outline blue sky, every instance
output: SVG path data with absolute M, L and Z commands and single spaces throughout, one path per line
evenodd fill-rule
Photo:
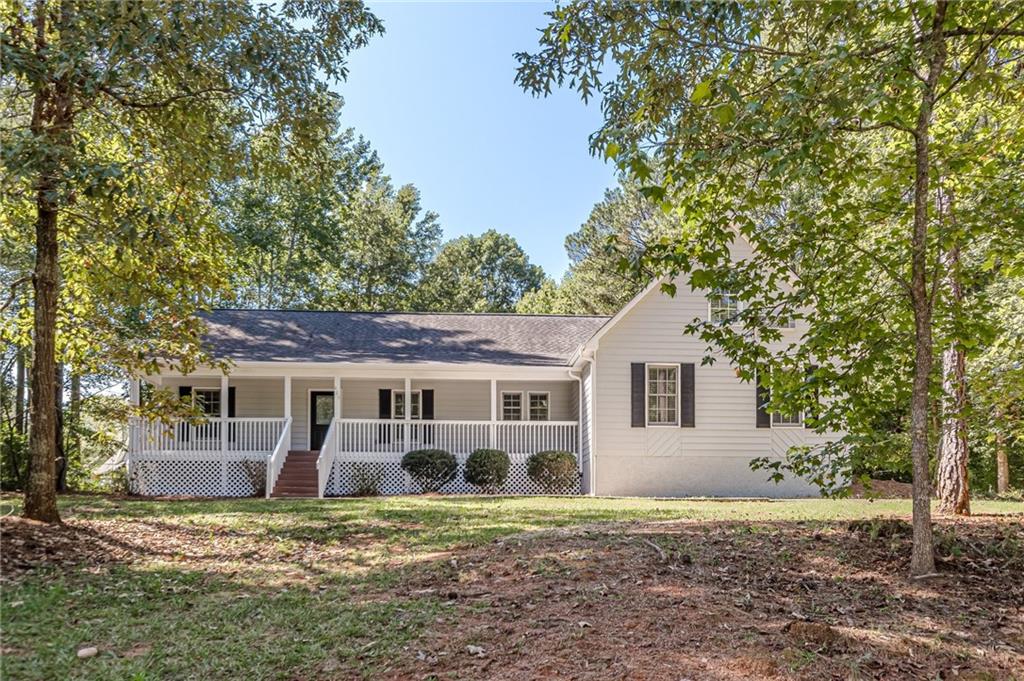
M 567 266 L 563 239 L 583 222 L 606 188 L 616 184 L 613 165 L 588 155 L 588 136 L 602 124 L 597 104 L 584 105 L 573 91 L 563 90 L 545 99 L 535 99 L 514 84 L 515 52 L 534 50 L 548 3 L 370 3 L 369 5 L 384 22 L 386 33 L 351 56 L 349 79 L 336 87 L 345 99 L 342 121 L 370 140 L 396 184 L 413 183 L 420 189 L 423 207 L 438 212 L 446 239 L 491 228 L 514 235 L 534 263 L 539 263 L 549 275 L 559 277 Z

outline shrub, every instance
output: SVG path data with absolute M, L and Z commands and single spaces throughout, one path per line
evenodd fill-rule
M 481 448 L 472 452 L 468 458 L 465 465 L 464 478 L 466 482 L 481 489 L 485 493 L 496 493 L 507 480 L 510 467 L 510 461 L 508 456 L 503 450 Z
M 438 449 L 421 449 L 410 451 L 404 455 L 401 464 L 402 468 L 408 473 L 425 492 L 436 492 L 455 477 L 457 470 L 457 463 L 455 457 L 447 451 Z
M 362 497 L 381 496 L 380 488 L 383 481 L 385 472 L 382 465 L 378 464 L 357 462 L 353 466 L 353 495 Z
M 527 459 L 527 471 L 529 478 L 537 484 L 547 493 L 566 493 L 571 491 L 578 481 L 578 472 L 576 458 L 572 453 L 565 451 L 552 450 L 535 453 Z
M 266 490 L 266 462 L 263 460 L 245 460 L 241 462 L 243 473 L 252 490 L 250 494 L 251 497 L 264 497 Z

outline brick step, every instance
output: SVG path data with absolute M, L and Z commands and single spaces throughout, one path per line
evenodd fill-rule
M 317 484 L 319 480 L 318 476 L 314 474 L 309 476 L 279 476 L 277 480 L 277 485 L 288 484 L 302 484 L 313 485 Z
M 276 492 L 271 495 L 272 498 L 317 498 L 316 490 L 309 492 Z

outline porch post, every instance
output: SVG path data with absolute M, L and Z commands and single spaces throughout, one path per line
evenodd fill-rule
M 133 376 L 129 380 L 129 401 L 131 405 L 136 407 L 140 405 L 140 395 L 141 391 L 140 384 L 140 379 Z
M 404 448 L 407 453 L 411 448 L 411 430 L 410 426 L 411 418 L 411 379 L 407 377 L 404 381 L 404 405 L 403 412 L 404 422 L 403 426 L 404 432 Z
M 221 450 L 221 489 L 222 495 L 227 496 L 228 490 L 228 470 L 227 461 L 228 439 L 228 421 L 227 416 L 229 393 L 228 379 L 227 375 L 222 374 L 220 381 L 220 428 Z
M 291 402 L 292 392 L 292 380 L 291 376 L 284 376 L 284 418 L 287 419 L 292 417 L 292 406 Z
M 333 397 L 334 401 L 333 412 L 333 416 L 335 419 L 340 418 L 341 414 L 341 377 L 336 375 L 334 378 L 334 382 Z
M 497 380 L 492 378 L 490 381 L 490 391 L 491 395 L 490 404 L 490 417 L 491 423 L 489 427 L 489 446 L 492 450 L 497 447 L 497 439 L 496 434 L 497 424 Z

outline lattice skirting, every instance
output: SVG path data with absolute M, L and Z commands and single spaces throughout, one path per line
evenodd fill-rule
M 180 495 L 245 497 L 262 495 L 266 471 L 266 454 L 229 453 L 226 459 L 222 459 L 219 454 L 202 456 L 193 455 L 187 458 L 176 455 L 156 455 L 150 458 L 144 458 L 138 455 L 132 457 L 129 467 L 129 481 L 132 492 L 141 495 Z
M 325 496 L 346 496 L 357 492 L 357 478 L 375 480 L 380 495 L 393 495 L 417 493 L 421 491 L 416 484 L 401 467 L 402 454 L 374 454 L 358 455 L 347 454 L 336 457 L 326 487 Z M 510 455 L 511 463 L 509 477 L 499 493 L 514 495 L 539 495 L 547 493 L 529 479 L 526 467 L 527 455 Z M 464 481 L 464 467 L 468 454 L 456 455 L 458 470 L 454 479 L 440 490 L 441 494 L 479 494 L 480 490 Z M 567 493 L 581 494 L 579 483 Z

